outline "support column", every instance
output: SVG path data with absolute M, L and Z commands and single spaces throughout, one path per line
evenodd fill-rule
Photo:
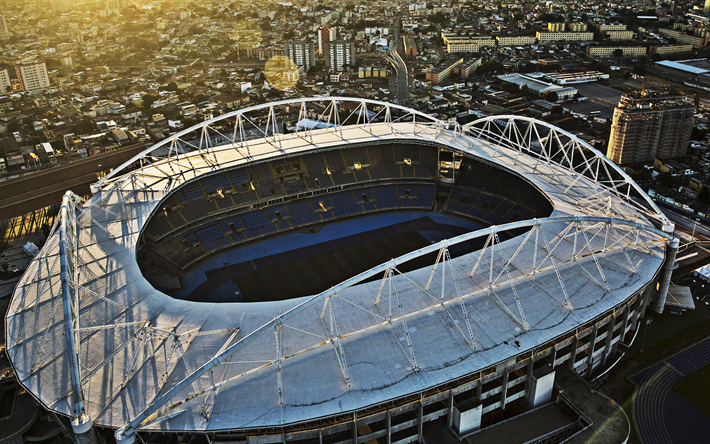
M 352 415 L 354 416 L 353 423 L 353 440 L 354 444 L 358 444 L 358 433 L 357 418 L 357 414 L 356 412 Z
M 602 361 L 605 368 L 609 360 L 612 355 L 611 351 L 611 344 L 613 337 L 614 332 L 614 328 L 616 324 L 616 320 L 617 316 L 615 311 L 610 320 L 607 330 L 607 336 L 605 339 L 604 351 Z
M 72 429 L 75 435 L 78 444 L 97 444 L 98 442 L 95 430 L 92 425 L 92 421 L 88 415 L 86 415 L 82 418 L 75 418 L 71 420 Z
M 555 367 L 555 363 L 557 356 L 558 348 L 557 344 L 554 344 L 552 348 L 552 351 L 550 355 L 551 359 L 550 360 L 550 364 L 553 369 Z
M 390 410 L 387 411 L 386 420 L 387 438 L 386 442 L 387 444 L 391 444 L 391 414 Z
M 678 238 L 673 238 L 666 248 L 666 260 L 660 284 L 659 290 L 653 303 L 652 308 L 656 313 L 663 313 L 672 273 L 675 267 L 675 260 L 679 244 Z
M 589 344 L 587 351 L 588 352 L 587 361 L 586 379 L 591 381 L 591 376 L 593 372 L 593 359 L 595 348 L 596 339 L 598 331 L 597 323 L 593 327 Z
M 480 404 L 481 401 L 482 393 L 482 387 L 483 383 L 482 378 L 482 372 L 481 375 L 479 378 L 478 384 L 476 388 L 476 398 Z
M 615 354 L 620 344 L 624 343 L 626 328 L 627 327 L 630 310 L 630 306 L 627 305 L 621 316 L 621 324 L 619 336 L 619 340 L 612 346 L 613 353 Z
M 501 410 L 505 409 L 506 403 L 507 393 L 507 389 L 509 378 L 509 372 L 507 368 L 504 371 L 502 387 L 501 392 Z
M 449 391 L 449 395 L 448 416 L 448 425 L 451 429 L 453 422 L 454 399 L 454 397 L 453 389 Z
M 418 427 L 418 441 L 419 443 L 423 443 L 423 431 L 424 415 L 424 411 L 423 398 L 420 398 L 420 404 L 418 414 L 419 418 Z
M 525 396 L 528 397 L 530 393 L 530 389 L 532 384 L 533 373 L 534 361 L 532 357 L 531 357 L 528 362 L 526 370 L 525 391 Z
M 572 347 L 570 357 L 568 361 L 568 367 L 571 371 L 575 371 L 575 364 L 578 345 L 579 339 L 577 334 L 575 333 L 574 337 L 573 338 Z

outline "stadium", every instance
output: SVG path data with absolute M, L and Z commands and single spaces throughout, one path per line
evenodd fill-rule
M 67 192 L 60 215 L 47 241 L 15 289 L 6 320 L 7 350 L 19 382 L 46 408 L 70 418 L 79 440 L 94 442 L 94 426 L 115 430 L 116 442 L 150 441 L 151 433 L 188 435 L 200 442 L 399 443 L 422 442 L 423 424 L 443 417 L 459 439 L 497 422 L 511 408 L 529 411 L 551 400 L 556 370 L 565 366 L 590 380 L 613 365 L 620 345 L 632 342 L 646 307 L 662 312 L 677 244 L 670 221 L 628 176 L 596 150 L 566 131 L 520 115 L 484 118 L 464 126 L 440 120 L 405 107 L 363 99 L 326 97 L 267 103 L 220 116 L 183 131 L 151 147 L 95 184 L 88 200 Z

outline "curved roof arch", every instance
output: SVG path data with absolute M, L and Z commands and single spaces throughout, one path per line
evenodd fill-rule
M 402 111 L 406 117 L 411 117 L 415 123 L 417 117 L 421 120 L 417 123 L 427 122 L 448 128 L 451 124 L 411 108 L 391 103 L 368 99 L 348 97 L 310 97 L 271 102 L 252 106 L 227 113 L 197 124 L 163 140 L 139 153 L 131 159 L 125 162 L 96 183 L 93 188 L 96 192 L 113 178 L 134 164 L 147 158 L 157 151 L 173 145 L 184 137 L 198 130 L 205 130 L 219 123 L 235 120 L 235 128 L 230 141 L 233 146 L 243 141 L 242 135 L 237 129 L 243 124 L 242 119 L 253 113 L 260 111 L 268 111 L 270 120 L 274 113 L 274 108 L 299 105 L 299 121 L 308 115 L 307 103 L 327 103 L 325 110 L 318 117 L 316 122 L 330 126 L 339 127 L 341 123 L 337 112 L 339 103 L 354 103 L 359 106 L 350 114 L 357 116 L 356 125 L 368 125 L 375 119 L 381 119 L 386 123 L 393 123 L 403 119 L 392 118 L 392 111 Z M 371 117 L 368 106 L 382 108 Z M 268 121 L 266 131 L 262 131 L 263 136 L 268 137 L 269 125 L 275 122 Z M 199 145 L 194 148 L 203 150 L 202 139 Z M 209 143 L 203 147 L 209 148 Z M 168 157 L 174 154 L 169 152 Z
M 596 182 L 612 190 L 619 196 L 629 200 L 630 192 L 632 188 L 644 202 L 650 210 L 649 214 L 658 218 L 668 230 L 672 231 L 673 223 L 665 215 L 651 198 L 638 185 L 631 177 L 602 153 L 580 138 L 569 132 L 546 122 L 525 116 L 511 115 L 496 115 L 479 119 L 463 126 L 461 130 L 478 137 L 489 137 L 513 149 L 540 156 L 547 162 L 554 162 L 581 175 L 586 175 Z M 553 150 L 551 144 L 547 146 L 542 141 L 546 138 L 557 143 Z M 523 133 L 516 124 L 520 122 L 526 123 L 527 127 Z M 584 154 L 585 149 L 593 154 L 594 158 L 591 162 Z M 584 159 L 578 163 L 574 164 L 574 157 L 576 153 Z M 615 180 L 612 176 L 612 172 L 620 176 L 622 181 Z M 536 142 L 539 146 L 540 152 L 536 152 L 532 147 Z M 560 140 L 560 135 L 570 140 L 564 143 Z M 499 133 L 492 130 L 494 126 L 501 132 Z M 618 191 L 625 186 L 627 191 Z M 539 131 L 542 127 L 546 131 Z M 508 140 L 501 140 L 502 136 Z

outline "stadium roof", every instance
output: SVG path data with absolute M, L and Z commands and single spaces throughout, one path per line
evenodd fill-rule
M 243 114 L 231 114 L 199 125 L 200 145 L 188 153 L 178 151 L 178 139 L 189 134 L 189 129 L 156 146 L 128 164 L 141 163 L 141 169 L 119 177 L 120 169 L 98 184 L 90 201 L 67 195 L 61 220 L 15 290 L 6 321 L 8 351 L 19 380 L 48 408 L 73 417 L 83 410 L 96 424 L 123 429 L 117 436 L 129 438 L 135 430 L 202 431 L 236 430 L 297 424 L 363 409 L 416 393 L 504 362 L 598 318 L 639 292 L 658 273 L 669 237 L 648 222 L 668 223 L 648 197 L 639 204 L 630 198 L 639 188 L 597 151 L 562 130 L 534 120 L 509 116 L 482 119 L 465 128 L 453 127 L 419 113 L 389 104 L 356 99 L 332 98 L 329 107 L 346 100 L 359 102 L 354 116 L 369 116 L 368 106 L 381 118 L 325 129 L 228 141 L 208 146 L 212 122 L 234 118 L 239 129 Z M 486 229 L 424 248 L 365 272 L 317 296 L 267 303 L 215 304 L 175 300 L 149 286 L 135 260 L 141 232 L 163 197 L 192 179 L 221 170 L 300 153 L 387 141 L 396 143 L 414 140 L 458 152 L 498 165 L 532 183 L 554 203 L 553 217 Z M 449 245 L 475 238 L 487 239 L 483 250 L 452 259 L 448 256 Z M 413 258 L 439 251 L 437 265 L 402 274 L 397 267 Z M 300 120 L 315 99 L 269 104 L 239 112 L 267 111 L 270 123 L 276 106 L 302 104 Z M 501 242 L 497 232 L 524 228 L 528 233 Z M 143 159 L 154 159 L 161 152 L 164 159 L 153 163 Z M 377 282 L 360 283 L 373 276 Z

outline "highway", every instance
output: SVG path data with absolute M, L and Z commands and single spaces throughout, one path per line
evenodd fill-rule
M 389 53 L 385 57 L 388 62 L 392 64 L 395 69 L 396 75 L 390 78 L 390 88 L 393 101 L 398 104 L 403 105 L 407 105 L 409 98 L 409 91 L 410 81 L 409 68 L 403 58 L 401 57 L 400 52 L 402 46 L 401 37 L 399 30 L 400 20 L 400 16 L 396 17 L 392 27 L 391 41 Z
M 7 180 L 0 183 L 0 212 L 3 220 L 23 215 L 60 202 L 65 192 L 70 189 L 80 195 L 90 194 L 89 185 L 97 181 L 96 173 L 117 167 L 147 147 L 143 144 L 137 144 L 113 151 L 72 161 L 72 162 Z

